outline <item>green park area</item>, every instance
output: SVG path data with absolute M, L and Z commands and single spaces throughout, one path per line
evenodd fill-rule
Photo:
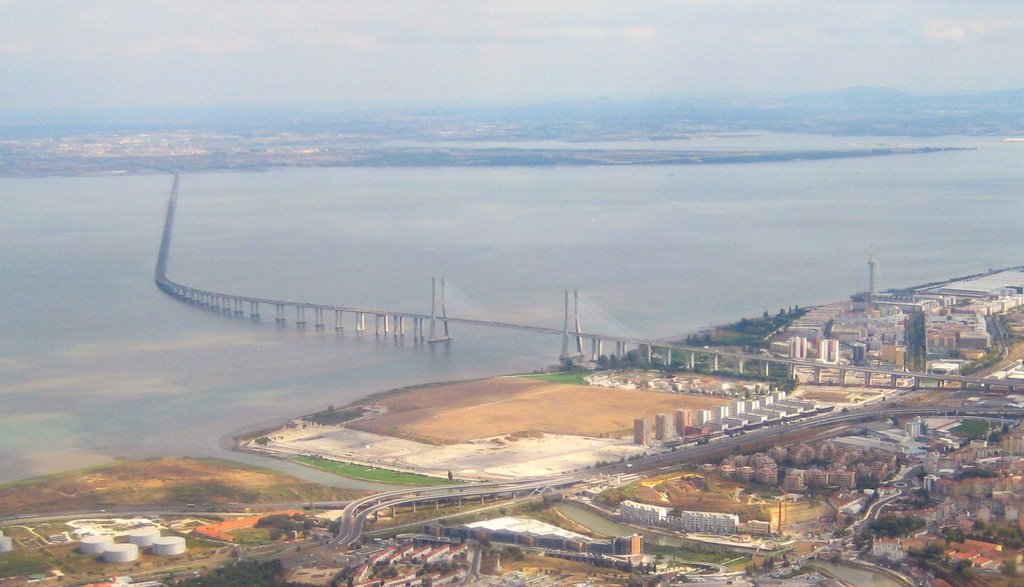
M 985 420 L 973 419 L 965 419 L 958 425 L 949 430 L 954 434 L 971 438 L 985 438 L 988 434 L 992 425 Z
M 561 372 L 540 374 L 524 375 L 524 378 L 556 384 L 565 384 L 588 385 L 585 378 L 588 373 L 568 371 L 566 372 Z
M 457 482 L 434 477 L 360 465 L 307 456 L 298 456 L 290 459 L 294 462 L 309 466 L 335 474 L 347 477 L 388 484 L 415 486 L 428 486 L 443 485 Z

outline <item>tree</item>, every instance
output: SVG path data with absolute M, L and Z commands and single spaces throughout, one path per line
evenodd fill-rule
M 1000 567 L 1002 574 L 1009 577 L 1015 577 L 1018 575 L 1018 571 L 1017 564 L 1015 560 L 1011 558 L 1007 558 Z
M 454 479 L 453 472 L 450 470 L 448 470 L 447 475 L 448 480 L 451 481 Z

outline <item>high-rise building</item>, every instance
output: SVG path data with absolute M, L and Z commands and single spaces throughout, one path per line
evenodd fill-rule
M 703 409 L 697 411 L 696 424 L 698 426 L 703 426 L 713 421 L 714 420 L 713 413 L 711 409 Z
M 869 273 L 869 279 L 868 302 L 873 302 L 876 300 L 878 291 L 877 272 L 877 263 L 873 254 L 871 254 L 868 259 Z
M 790 469 L 784 478 L 782 486 L 785 491 L 793 493 L 801 493 L 806 489 L 805 478 L 805 471 L 797 469 Z
M 921 417 L 918 416 L 906 424 L 905 429 L 911 439 L 915 439 L 923 435 L 924 431 L 924 423 Z
M 1014 432 L 1003 437 L 1002 446 L 1005 454 L 1017 456 L 1024 455 L 1024 432 Z
M 806 337 L 794 336 L 789 339 L 789 356 L 793 359 L 807 359 L 807 349 L 808 345 Z
M 860 366 L 867 364 L 867 346 L 863 343 L 855 342 L 850 344 L 852 351 L 852 364 Z
M 669 425 L 669 416 L 665 413 L 657 413 L 655 420 L 655 436 L 656 440 L 663 441 L 669 439 L 671 436 Z
M 676 434 L 682 437 L 685 433 L 685 429 L 694 426 L 694 415 L 691 410 L 677 409 L 674 415 L 674 422 Z
M 646 445 L 648 440 L 647 435 L 647 422 L 646 418 L 636 418 L 634 421 L 634 443 L 638 445 Z

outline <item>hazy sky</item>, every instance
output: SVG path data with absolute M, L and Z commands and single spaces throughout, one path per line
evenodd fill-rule
M 0 109 L 30 109 L 184 105 L 264 104 L 350 105 L 355 102 L 481 100 L 505 103 L 595 97 L 628 98 L 787 94 L 861 86 L 887 86 L 914 94 L 963 93 L 1024 87 L 1024 9 L 1018 1 L 778 0 L 571 1 L 567 0 L 463 1 L 186 1 L 92 1 L 0 0 Z

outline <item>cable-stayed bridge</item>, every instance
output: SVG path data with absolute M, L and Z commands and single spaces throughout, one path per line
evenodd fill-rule
M 691 369 L 701 367 L 713 373 L 728 363 L 735 371 L 771 375 L 784 368 L 791 378 L 797 369 L 809 370 L 814 382 L 898 387 L 900 383 L 918 386 L 923 380 L 936 381 L 940 387 L 951 385 L 982 388 L 999 387 L 1012 392 L 1024 385 L 965 376 L 932 374 L 874 367 L 824 364 L 816 361 L 773 357 L 766 355 L 682 345 L 666 341 L 586 332 L 582 330 L 577 292 L 565 291 L 563 324 L 560 328 L 451 316 L 447 315 L 444 280 L 432 280 L 432 302 L 429 314 L 389 309 L 346 305 L 302 302 L 221 292 L 185 285 L 172 280 L 166 275 L 180 182 L 179 172 L 172 172 L 174 177 L 155 272 L 155 281 L 158 288 L 178 300 L 221 314 L 262 321 L 261 310 L 272 310 L 274 323 L 284 326 L 291 320 L 300 328 L 312 327 L 318 330 L 332 328 L 339 332 L 346 329 L 346 319 L 357 333 L 373 332 L 376 336 L 410 337 L 414 343 L 433 343 L 452 340 L 451 324 L 520 330 L 562 336 L 561 359 L 596 361 L 613 347 L 616 357 L 622 357 L 631 351 L 639 353 L 649 361 L 670 365 L 674 356 L 681 356 L 685 366 Z

